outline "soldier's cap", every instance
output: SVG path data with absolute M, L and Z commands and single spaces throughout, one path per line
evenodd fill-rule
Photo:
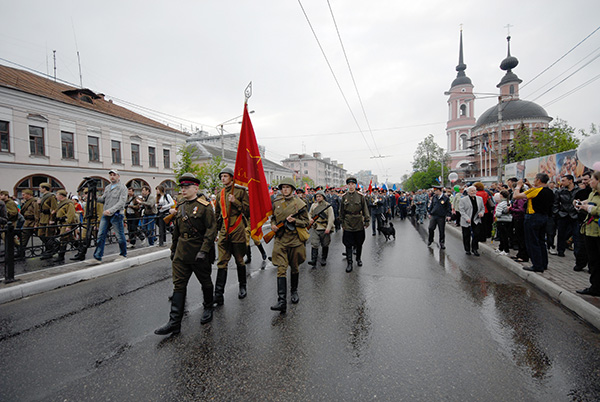
M 75 195 L 71 197 L 73 198 L 71 199 L 79 201 L 79 197 L 76 195 Z
M 198 186 L 200 184 L 200 180 L 196 178 L 193 174 L 189 173 L 184 173 L 181 177 L 180 175 L 179 182 L 180 186 L 187 186 L 194 185 Z
M 318 190 L 315 195 L 320 195 L 324 197 L 325 197 L 325 192 L 322 190 Z
M 51 189 L 51 188 L 50 184 L 46 182 L 47 183 L 44 183 L 40 184 L 40 187 L 45 188 L 49 190 Z
M 65 191 L 67 190 L 62 189 L 58 191 L 57 190 L 57 195 L 61 195 L 66 197 L 69 194 Z
M 225 167 L 219 172 L 218 177 L 221 178 L 221 175 L 225 173 L 231 175 L 229 176 L 234 177 L 234 173 L 233 169 L 229 167 Z
M 26 189 L 22 191 L 23 194 L 27 194 L 33 196 L 33 191 L 29 189 Z
M 305 190 L 301 188 L 297 188 L 299 189 L 296 189 L 296 193 L 305 193 Z
M 435 190 L 438 189 L 436 190 L 441 190 L 444 188 L 441 186 L 433 186 L 433 189 Z
M 117 175 L 119 175 L 119 171 L 116 169 L 111 169 L 110 171 L 109 169 L 109 174 L 112 174 L 110 173 Z
M 357 179 L 353 177 L 348 177 L 346 180 L 346 184 L 353 183 L 358 184 L 357 181 Z
M 8 196 L 9 194 L 7 190 L 2 190 L 1 192 L 0 190 L 0 195 L 4 195 Z

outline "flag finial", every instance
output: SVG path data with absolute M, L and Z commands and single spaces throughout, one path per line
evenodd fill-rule
M 252 80 L 245 89 L 245 98 L 246 102 L 252 95 Z

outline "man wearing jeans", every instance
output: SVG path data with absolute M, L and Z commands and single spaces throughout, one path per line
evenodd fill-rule
M 106 237 L 111 226 L 114 227 L 117 239 L 120 249 L 120 254 L 117 260 L 125 259 L 127 255 L 127 245 L 124 233 L 124 209 L 127 198 L 127 189 L 120 181 L 120 176 L 118 171 L 114 169 L 109 171 L 110 184 L 105 187 L 102 197 L 98 197 L 98 202 L 104 203 L 104 210 L 100 221 L 97 245 L 92 263 L 96 264 L 101 263 L 104 252 Z

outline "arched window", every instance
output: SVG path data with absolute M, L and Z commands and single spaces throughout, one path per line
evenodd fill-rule
M 126 187 L 128 188 L 130 187 L 134 189 L 134 194 L 137 195 L 141 195 L 141 190 L 143 186 L 147 186 L 150 187 L 148 183 L 145 180 L 141 179 L 133 179 L 128 182 L 127 181 Z
M 512 96 L 515 92 L 515 90 L 514 85 L 510 85 L 509 90 L 509 92 Z
M 34 174 L 21 179 L 18 183 L 14 188 L 14 193 L 17 198 L 22 198 L 22 191 L 26 189 L 33 190 L 34 196 L 38 197 L 40 195 L 39 190 L 39 186 L 43 183 L 50 183 L 51 187 L 51 192 L 55 192 L 66 187 L 58 180 L 51 176 L 43 174 Z
M 460 116 L 467 116 L 467 108 L 466 104 L 462 104 L 460 107 Z
M 106 179 L 102 177 L 96 176 L 91 176 L 91 178 L 96 179 L 97 197 L 101 196 L 103 193 L 104 189 L 110 182 Z M 79 184 L 77 188 L 79 189 L 83 186 L 86 181 L 87 180 L 82 180 Z
M 462 134 L 460 137 L 460 149 L 462 150 L 466 150 L 468 146 L 467 141 L 467 136 L 466 134 Z
M 161 183 L 160 183 L 165 189 L 165 193 L 170 195 L 173 197 L 176 195 L 175 192 L 176 183 L 172 180 L 166 180 Z

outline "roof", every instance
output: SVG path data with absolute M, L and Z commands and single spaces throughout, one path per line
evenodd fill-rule
M 205 157 L 208 156 L 221 156 L 221 147 L 209 145 L 205 143 L 193 142 L 195 143 L 191 143 L 196 147 L 198 151 L 194 154 L 196 158 L 201 155 Z M 263 168 L 273 170 L 287 171 L 294 172 L 288 168 L 262 157 Z M 224 155 L 224 159 L 235 162 L 237 157 L 237 152 L 226 148 L 225 147 L 223 151 Z
M 533 102 L 518 99 L 520 100 L 513 100 L 501 103 L 503 107 L 502 112 L 502 120 L 505 121 L 532 119 L 541 119 L 549 122 L 553 119 L 548 116 L 547 112 L 539 105 Z M 488 109 L 479 117 L 473 130 L 481 126 L 497 123 L 498 121 L 498 103 L 496 105 Z
M 98 95 L 88 89 L 81 89 L 48 79 L 33 73 L 17 69 L 2 65 L 0 65 L 0 86 L 46 98 L 74 106 L 79 107 L 148 126 L 181 134 L 182 132 L 155 121 L 104 99 L 102 94 Z

